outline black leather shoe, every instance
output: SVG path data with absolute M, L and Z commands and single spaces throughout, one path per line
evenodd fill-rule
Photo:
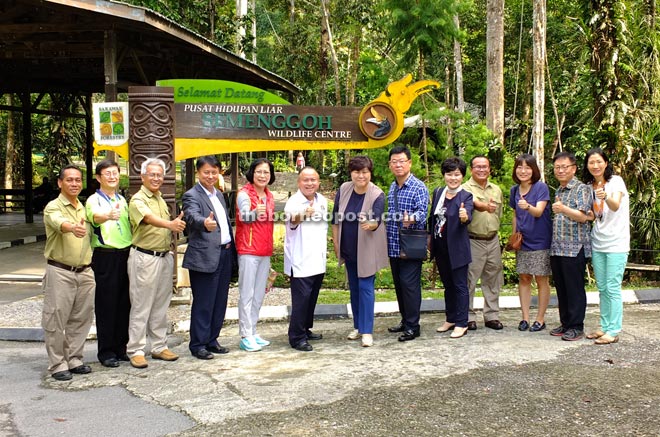
M 192 353 L 193 356 L 199 359 L 204 360 L 209 360 L 214 358 L 214 355 L 206 349 L 202 348 Z
M 393 333 L 403 332 L 405 329 L 404 324 L 401 322 L 400 322 L 396 325 L 388 328 L 388 332 Z
M 310 331 L 308 331 L 306 336 L 307 338 L 307 340 L 320 340 L 324 337 L 323 336 L 322 334 L 317 334 Z
M 216 345 L 218 346 L 208 346 L 207 345 L 206 350 L 213 353 L 222 354 L 227 354 L 229 351 L 229 349 L 220 345 Z
M 75 374 L 88 374 L 92 372 L 91 366 L 85 365 L 84 364 L 68 370 L 72 373 Z
M 518 328 L 518 330 L 521 331 L 525 331 L 529 330 L 530 326 L 528 322 L 529 321 L 523 320 L 519 323 Z
M 123 361 L 130 362 L 130 359 L 126 353 L 120 355 L 118 355 L 117 358 L 119 361 Z
M 418 337 L 420 336 L 420 330 L 413 330 L 407 329 L 409 330 L 404 330 L 402 334 L 398 337 L 398 341 L 403 342 L 413 340 Z
M 120 366 L 120 364 L 117 358 L 113 357 L 102 361 L 101 364 L 105 367 L 115 368 Z
M 503 324 L 498 320 L 493 320 L 485 322 L 485 326 L 491 329 L 498 330 L 502 330 L 503 328 Z
M 303 341 L 294 346 L 294 348 L 299 351 L 303 351 L 308 352 L 313 350 L 313 348 L 307 341 Z
M 474 331 L 472 330 L 477 330 L 477 323 L 474 321 L 469 321 L 467 326 L 468 330 Z
M 65 370 L 65 371 L 56 372 L 51 375 L 55 380 L 62 381 L 67 381 L 72 379 L 72 375 L 70 371 L 69 370 Z

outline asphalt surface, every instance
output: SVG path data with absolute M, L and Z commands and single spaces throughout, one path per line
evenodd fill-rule
M 125 362 L 117 369 L 107 369 L 94 362 L 96 343 L 88 342 L 84 351 L 94 370 L 90 375 L 75 375 L 71 382 L 57 382 L 45 375 L 46 354 L 42 343 L 0 342 L 0 435 L 48 436 L 61 434 L 214 436 L 219 435 L 281 436 L 466 435 L 555 435 L 559 436 L 660 435 L 660 322 L 658 305 L 626 305 L 621 343 L 600 347 L 587 340 L 567 342 L 543 333 L 517 332 L 518 310 L 503 311 L 504 331 L 494 331 L 483 327 L 456 341 L 434 331 L 444 319 L 442 312 L 422 316 L 422 337 L 403 344 L 385 330 L 397 317 L 377 317 L 374 347 L 366 348 L 344 338 L 353 326 L 349 319 L 316 321 L 314 330 L 325 335 L 312 352 L 298 352 L 287 346 L 285 322 L 260 323 L 260 333 L 274 343 L 259 353 L 239 351 L 237 329 L 233 324 L 222 332 L 220 342 L 230 348 L 230 353 L 205 362 L 188 355 L 185 334 L 170 337 L 170 347 L 182 357 L 172 364 L 150 359 L 148 369 L 134 369 Z M 590 307 L 586 327 L 597 327 L 597 308 Z M 557 309 L 551 309 L 547 320 L 549 329 L 557 322 Z

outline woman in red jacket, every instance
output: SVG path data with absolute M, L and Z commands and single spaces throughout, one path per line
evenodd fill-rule
M 270 269 L 270 257 L 273 251 L 273 232 L 274 198 L 267 186 L 275 182 L 275 177 L 273 164 L 265 158 L 258 158 L 252 162 L 245 176 L 248 181 L 241 189 L 237 195 L 236 234 L 235 241 L 238 255 L 239 273 L 239 332 L 241 336 L 239 347 L 247 352 L 258 351 L 264 346 L 268 346 L 270 342 L 260 337 L 257 333 L 256 326 L 266 290 L 266 285 Z

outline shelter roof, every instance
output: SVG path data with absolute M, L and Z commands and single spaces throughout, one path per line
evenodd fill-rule
M 117 84 L 120 93 L 135 85 L 153 85 L 160 79 L 190 78 L 221 79 L 249 84 L 263 89 L 278 90 L 294 94 L 300 91 L 294 84 L 223 48 L 203 37 L 148 9 L 110 0 L 0 0 L 0 93 L 37 92 L 87 93 L 104 92 L 108 68 L 107 60 L 112 48 L 116 46 Z M 116 34 L 117 45 L 110 43 Z

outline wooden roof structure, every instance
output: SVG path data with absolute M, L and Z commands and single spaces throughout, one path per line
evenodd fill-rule
M 283 78 L 217 45 L 209 40 L 150 10 L 113 0 L 0 0 L 0 94 L 17 94 L 20 101 L 20 106 L 0 105 L 0 110 L 22 112 L 24 176 L 32 173 L 31 114 L 38 113 L 86 119 L 87 131 L 86 163 L 88 188 L 92 179 L 92 156 L 91 102 L 93 93 L 105 93 L 106 101 L 116 101 L 118 93 L 128 91 L 129 86 L 153 86 L 160 79 L 215 79 L 239 82 L 266 90 L 283 92 L 289 99 L 300 91 L 295 85 Z M 79 101 L 85 113 L 58 113 L 38 107 L 45 94 L 60 94 Z M 24 192 L 26 223 L 33 223 L 32 179 L 28 176 L 25 180 Z
M 41 92 L 61 92 L 82 94 L 113 91 L 108 89 L 114 87 L 121 92 L 133 85 L 153 85 L 160 79 L 190 78 L 219 79 L 240 82 L 264 89 L 281 91 L 295 95 L 299 90 L 294 84 L 219 46 L 201 36 L 150 10 L 111 0 L 1 0 L 0 5 L 0 93 Z

